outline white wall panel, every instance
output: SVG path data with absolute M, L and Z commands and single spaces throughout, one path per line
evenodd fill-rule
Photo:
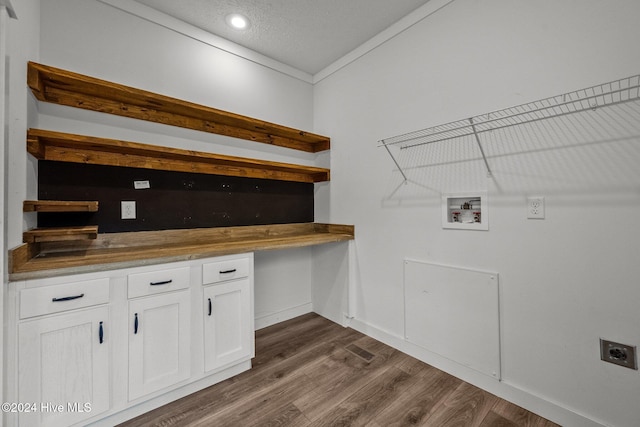
M 404 266 L 405 328 L 405 338 L 412 343 L 499 380 L 500 376 L 500 336 L 498 274 L 405 259 Z

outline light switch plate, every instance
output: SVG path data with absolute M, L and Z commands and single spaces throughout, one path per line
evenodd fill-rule
M 136 219 L 136 202 L 134 201 L 121 201 L 121 219 Z

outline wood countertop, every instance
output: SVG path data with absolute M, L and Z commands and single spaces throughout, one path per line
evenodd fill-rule
M 354 240 L 354 226 L 316 223 L 302 223 L 233 227 L 226 227 L 99 234 L 97 239 L 88 241 L 66 242 L 28 243 L 9 251 L 9 280 L 13 281 L 110 270 L 145 265 L 157 264 L 253 251 L 292 248 L 344 241 Z

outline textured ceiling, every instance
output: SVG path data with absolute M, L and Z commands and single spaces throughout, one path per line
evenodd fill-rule
M 315 74 L 387 28 L 430 0 L 137 0 L 138 2 L 283 63 L 310 74 Z M 251 26 L 244 31 L 233 30 L 226 25 L 225 17 L 233 13 L 241 13 L 250 19 Z

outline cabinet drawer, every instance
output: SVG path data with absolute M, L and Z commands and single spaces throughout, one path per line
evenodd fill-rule
M 128 275 L 128 298 L 132 298 L 188 288 L 190 281 L 190 267 L 177 268 L 153 271 L 141 273 L 137 273 Z
M 203 264 L 203 284 L 211 284 L 246 277 L 249 275 L 249 258 L 237 258 L 216 262 Z
M 24 289 L 20 291 L 19 299 L 21 319 L 91 306 L 109 302 L 109 278 L 91 280 L 59 285 L 46 286 L 37 288 Z

